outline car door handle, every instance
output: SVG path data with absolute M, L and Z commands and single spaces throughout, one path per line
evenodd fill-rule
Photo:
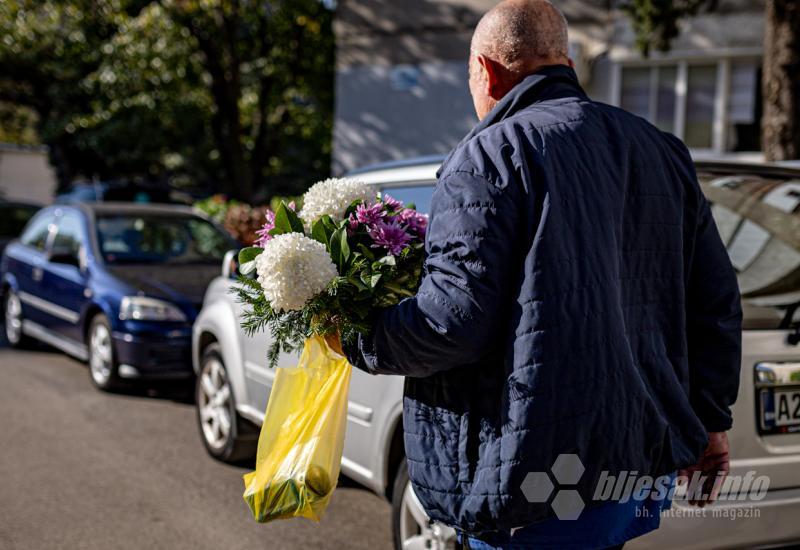
M 32 278 L 35 282 L 39 282 L 42 280 L 43 276 L 43 269 L 40 267 L 34 267 L 32 271 Z

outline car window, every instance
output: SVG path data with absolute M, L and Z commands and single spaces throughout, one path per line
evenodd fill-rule
M 9 204 L 4 205 L 0 203 L 0 238 L 13 238 L 19 236 L 22 231 L 31 218 L 39 209 L 32 206 Z
M 57 231 L 53 243 L 53 250 L 57 250 L 61 253 L 71 254 L 77 257 L 83 238 L 83 230 L 80 216 L 74 212 L 65 212 L 58 221 Z
M 55 219 L 53 214 L 47 213 L 33 219 L 24 231 L 20 238 L 21 243 L 43 251 L 46 247 L 49 234 Z
M 405 204 L 414 204 L 418 211 L 425 214 L 429 213 L 432 194 L 434 187 L 434 182 L 402 186 L 386 186 L 381 190 L 384 194 L 401 201 Z
M 112 264 L 129 263 L 215 263 L 220 262 L 228 250 L 237 246 L 230 237 L 215 226 L 202 218 L 182 215 L 172 216 L 158 214 L 103 215 L 97 218 L 97 234 L 100 251 L 105 261 Z
M 745 174 L 724 177 L 700 173 L 699 177 L 704 193 L 712 204 L 712 213 L 737 275 L 743 303 L 745 328 L 778 328 L 789 321 L 785 317 L 794 304 L 800 302 L 800 233 L 796 230 L 800 225 L 800 181 L 780 178 L 768 178 Z M 800 320 L 799 308 L 794 320 Z

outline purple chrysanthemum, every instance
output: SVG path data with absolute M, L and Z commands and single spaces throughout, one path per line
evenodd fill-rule
M 356 207 L 355 218 L 359 223 L 370 226 L 374 225 L 383 220 L 386 216 L 386 212 L 383 206 L 379 201 L 371 206 L 367 206 L 366 204 L 361 204 Z
M 260 229 L 256 230 L 257 239 L 254 243 L 254 246 L 263 248 L 266 243 L 273 238 L 270 232 L 275 226 L 275 212 L 268 208 L 265 212 L 265 222 Z M 294 211 L 296 210 L 296 203 L 293 201 L 286 206 L 290 209 Z
M 267 209 L 265 213 L 265 222 L 260 229 L 256 230 L 257 239 L 254 244 L 255 246 L 263 248 L 265 245 L 272 237 L 269 233 L 275 227 L 275 214 L 271 209 Z
M 408 230 L 414 235 L 420 238 L 424 238 L 428 222 L 427 216 L 412 209 L 404 209 L 397 215 L 396 219 L 405 225 Z
M 398 256 L 411 240 L 411 236 L 406 232 L 401 224 L 396 220 L 392 220 L 388 222 L 381 221 L 367 231 L 373 241 L 372 248 L 385 248 L 391 255 Z
M 402 202 L 388 195 L 384 195 L 383 202 L 387 210 L 396 211 L 402 209 L 404 205 Z

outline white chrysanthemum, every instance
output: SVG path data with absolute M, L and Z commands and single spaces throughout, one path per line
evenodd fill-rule
M 337 269 L 324 245 L 299 233 L 288 233 L 275 236 L 265 244 L 263 252 L 256 257 L 255 262 L 259 282 L 273 309 L 286 311 L 302 309 L 306 302 L 323 291 L 338 274 Z
M 358 180 L 343 178 L 330 178 L 315 184 L 306 192 L 303 198 L 303 208 L 299 215 L 304 222 L 309 225 L 324 215 L 328 215 L 336 221 L 342 220 L 348 207 L 356 200 L 368 201 L 376 198 L 376 191 L 370 186 Z

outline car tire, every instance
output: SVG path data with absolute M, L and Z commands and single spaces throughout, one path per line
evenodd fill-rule
M 235 400 L 225 364 L 218 344 L 214 343 L 208 346 L 203 353 L 199 372 L 196 381 L 195 399 L 198 425 L 203 443 L 210 455 L 221 461 L 234 464 L 253 459 L 256 454 L 258 435 L 257 427 L 239 416 L 236 411 Z
M 23 349 L 28 347 L 32 344 L 32 340 L 23 333 L 23 320 L 22 303 L 17 293 L 9 287 L 3 295 L 4 333 L 6 341 L 10 347 L 17 349 Z
M 86 336 L 90 379 L 93 385 L 100 390 L 109 392 L 117 390 L 123 385 L 118 373 L 118 366 L 114 350 L 111 325 L 106 316 L 102 314 L 97 314 L 92 318 Z
M 410 482 L 407 463 L 405 457 L 399 465 L 393 486 L 392 497 L 392 531 L 395 550 L 423 548 L 429 548 L 441 550 L 459 550 L 464 547 L 458 542 L 454 529 L 430 520 L 416 496 Z

